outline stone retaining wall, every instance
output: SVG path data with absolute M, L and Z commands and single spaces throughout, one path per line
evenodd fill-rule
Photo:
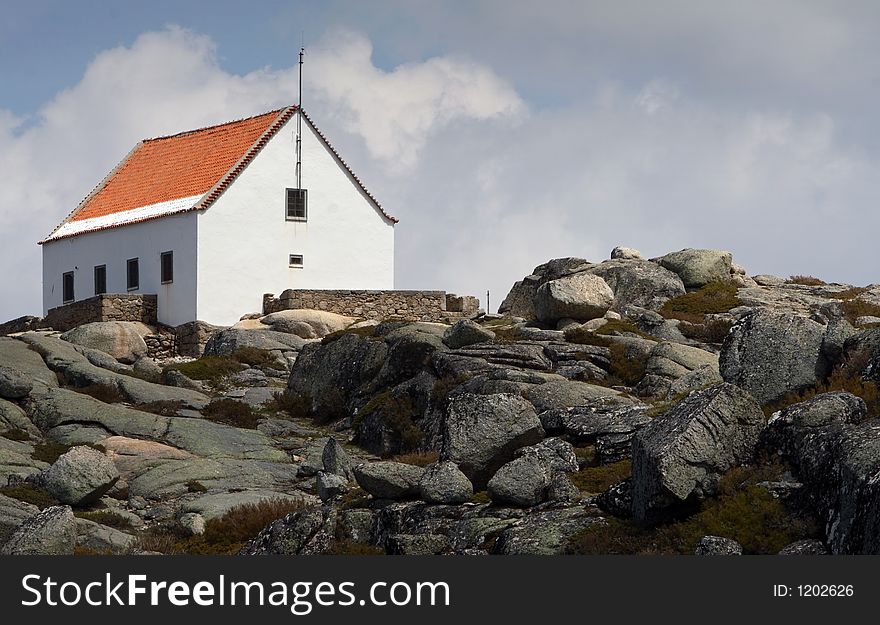
M 198 357 L 202 355 L 206 344 L 211 334 L 223 328 L 212 325 L 202 321 L 194 321 L 174 327 L 173 331 L 175 336 L 175 348 L 178 354 L 182 356 Z
M 459 296 L 440 291 L 374 290 L 323 290 L 287 289 L 277 298 L 272 294 L 265 294 L 263 298 L 263 314 L 293 309 L 316 309 L 363 319 L 382 319 L 395 318 L 413 321 L 439 321 L 470 316 L 479 310 L 479 299 L 469 296 Z
M 40 327 L 50 327 L 59 331 L 65 331 L 86 323 L 102 321 L 138 321 L 154 327 L 157 323 L 157 296 L 148 294 L 104 294 L 50 309 L 40 323 Z

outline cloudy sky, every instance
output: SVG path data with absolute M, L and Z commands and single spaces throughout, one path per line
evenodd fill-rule
M 396 232 L 397 287 L 438 289 L 482 295 L 491 290 L 494 309 L 514 281 L 550 257 L 574 255 L 600 261 L 619 243 L 655 256 L 682 247 L 726 247 L 751 273 L 806 274 L 859 284 L 880 281 L 876 259 L 880 219 L 880 67 L 880 4 L 874 1 L 744 0 L 734 3 L 691 0 L 396 1 L 119 1 L 0 0 L 0 320 L 40 312 L 40 252 L 37 244 L 138 140 L 250 115 L 296 101 L 296 53 L 303 35 L 307 49 L 305 107 L 386 208 L 401 219 Z

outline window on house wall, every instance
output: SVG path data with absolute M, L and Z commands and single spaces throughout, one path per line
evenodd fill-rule
M 295 254 L 291 254 L 289 257 L 289 267 L 296 267 L 300 268 L 303 267 L 303 255 Z
M 289 221 L 307 221 L 307 189 L 286 188 L 286 219 Z
M 137 290 L 139 287 L 139 260 L 137 257 L 127 260 L 126 276 L 127 274 L 127 290 Z
M 73 302 L 75 298 L 74 287 L 74 272 L 65 272 L 62 277 L 63 303 Z
M 94 294 L 97 295 L 103 294 L 107 292 L 106 283 L 106 266 L 104 265 L 94 266 Z
M 173 251 L 167 251 L 169 252 L 164 252 L 160 255 L 161 263 L 161 284 L 168 284 L 173 282 Z

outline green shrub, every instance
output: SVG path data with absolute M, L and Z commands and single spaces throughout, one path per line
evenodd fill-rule
M 21 501 L 32 504 L 41 509 L 60 504 L 59 502 L 46 491 L 26 482 L 11 486 L 6 486 L 0 487 L 0 494 Z
M 197 536 L 188 536 L 177 525 L 163 525 L 152 528 L 140 536 L 137 544 L 140 549 L 168 554 L 211 555 L 234 555 L 251 539 L 272 522 L 292 512 L 300 510 L 303 506 L 302 502 L 279 499 L 267 499 L 254 504 L 245 504 L 231 509 L 221 517 L 207 521 L 204 534 Z
M 376 330 L 377 326 L 364 326 L 356 328 L 348 328 L 331 333 L 325 336 L 321 341 L 322 345 L 326 345 L 331 343 L 346 335 L 351 334 L 359 336 L 363 338 L 374 338 L 376 335 Z
M 3 432 L 0 436 L 13 441 L 26 441 L 30 440 L 30 437 L 26 431 L 17 429 L 11 429 Z
M 844 316 L 851 324 L 855 324 L 857 318 L 865 316 L 880 317 L 880 306 L 863 300 L 855 299 L 842 301 L 842 308 Z
M 602 336 L 634 335 L 637 337 L 656 342 L 658 339 L 643 331 L 636 326 L 631 322 L 627 320 L 616 320 L 612 319 L 607 321 L 604 325 L 595 330 L 595 334 Z
M 427 451 L 425 452 L 415 452 L 397 455 L 391 458 L 393 461 L 405 464 L 416 465 L 414 466 L 425 467 L 438 461 L 439 459 L 439 454 L 434 451 Z
M 763 410 L 768 418 L 775 412 L 791 405 L 805 401 L 823 393 L 845 391 L 863 399 L 868 409 L 868 418 L 875 418 L 880 416 L 880 388 L 877 383 L 863 380 L 857 372 L 850 372 L 847 367 L 847 362 L 836 367 L 827 379 L 813 386 L 803 390 L 789 393 L 779 400 L 764 406 Z
M 706 285 L 698 290 L 680 295 L 665 302 L 658 312 L 668 319 L 678 319 L 695 324 L 703 323 L 706 314 L 727 312 L 742 304 L 737 295 L 737 287 L 731 282 L 715 282 Z
M 215 399 L 202 410 L 202 414 L 209 420 L 240 428 L 249 429 L 256 429 L 259 415 L 246 403 L 230 398 L 222 398 L 220 399 Z
M 631 462 L 627 459 L 615 463 L 593 467 L 587 467 L 575 472 L 567 474 L 574 485 L 583 493 L 595 494 L 603 492 L 612 486 L 626 479 L 631 476 Z
M 230 356 L 204 356 L 196 360 L 187 363 L 175 364 L 166 367 L 166 370 L 175 370 L 194 380 L 216 382 L 225 377 L 244 370 L 247 367 Z
M 231 358 L 239 363 L 253 367 L 261 367 L 279 370 L 285 369 L 284 365 L 278 361 L 272 353 L 266 350 L 253 347 L 241 347 L 232 354 Z
M 827 284 L 826 282 L 813 276 L 797 275 L 792 275 L 786 281 L 787 283 L 808 286 L 822 286 Z
M 612 340 L 607 336 L 598 334 L 595 332 L 587 330 L 579 326 L 572 326 L 564 330 L 564 337 L 567 342 L 577 344 L 594 346 L 607 347 L 612 344 Z
M 71 446 L 51 441 L 36 444 L 32 456 L 33 459 L 52 464 L 62 455 L 71 449 Z
M 745 553 L 758 554 L 776 554 L 783 546 L 800 539 L 814 537 L 817 531 L 815 521 L 796 516 L 785 507 L 784 503 L 756 484 L 779 473 L 776 467 L 747 468 L 735 469 L 723 477 L 719 486 L 719 497 L 704 500 L 693 515 L 685 519 L 653 527 L 617 519 L 608 519 L 607 524 L 596 524 L 574 535 L 569 542 L 567 552 L 579 554 L 692 554 L 703 535 L 718 535 L 733 539 L 742 545 Z
M 447 375 L 436 380 L 432 388 L 430 398 L 433 405 L 439 407 L 445 407 L 448 401 L 449 396 L 455 389 L 469 380 L 470 376 L 466 374 L 460 374 L 456 376 Z
M 618 380 L 625 386 L 634 386 L 644 377 L 646 370 L 648 356 L 640 353 L 632 353 L 624 343 L 616 342 L 609 346 L 610 353 L 609 357 L 610 361 L 609 373 Z
M 424 439 L 424 433 L 414 422 L 413 417 L 418 413 L 410 397 L 406 395 L 396 397 L 388 390 L 373 397 L 358 413 L 353 423 L 355 434 L 359 435 L 361 426 L 365 417 L 369 415 L 376 415 L 383 424 L 389 428 L 399 441 L 399 448 L 405 452 L 416 450 Z
M 79 511 L 75 513 L 76 517 L 92 521 L 103 525 L 120 529 L 130 529 L 132 526 L 131 521 L 126 517 L 111 510 L 103 509 L 91 511 Z
M 34 452 L 30 455 L 33 459 L 42 461 L 51 464 L 55 462 L 60 456 L 66 453 L 74 446 L 84 446 L 92 448 L 102 453 L 106 453 L 106 448 L 99 444 L 72 445 L 68 445 L 51 441 L 47 441 L 34 446 Z
M 469 501 L 476 504 L 486 504 L 491 503 L 491 499 L 488 494 L 484 489 L 483 491 L 474 492 Z
M 180 410 L 184 408 L 185 404 L 182 400 L 157 400 L 150 402 L 136 405 L 135 408 L 142 411 L 161 416 L 173 417 L 177 415 Z
M 311 399 L 307 396 L 293 393 L 287 389 L 283 391 L 274 393 L 272 400 L 266 404 L 267 409 L 274 412 L 284 413 L 290 417 L 303 418 L 313 417 L 311 408 L 312 404 Z
M 681 321 L 678 327 L 679 331 L 687 338 L 705 343 L 719 344 L 723 342 L 733 325 L 733 321 L 721 319 L 706 319 L 701 323 L 693 323 L 686 321 Z
M 191 493 L 203 493 L 208 491 L 208 488 L 200 482 L 196 480 L 188 480 L 185 485 L 187 487 L 187 491 Z
M 80 393 L 88 395 L 104 403 L 112 404 L 124 402 L 126 398 L 115 386 L 92 384 L 81 387 L 74 387 L 73 390 Z

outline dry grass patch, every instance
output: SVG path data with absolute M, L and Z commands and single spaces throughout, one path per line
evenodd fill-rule
M 199 536 L 187 536 L 182 529 L 175 525 L 157 526 L 139 537 L 137 547 L 142 550 L 155 551 L 166 554 L 211 555 L 234 555 L 249 541 L 267 526 L 276 520 L 303 508 L 302 502 L 277 499 L 267 499 L 254 504 L 246 504 L 233 508 L 221 517 L 206 521 L 205 533 Z
M 587 467 L 575 472 L 569 473 L 568 475 L 573 484 L 583 493 L 594 494 L 603 492 L 612 486 L 630 477 L 632 469 L 630 460 L 623 460 L 616 463 L 592 467 Z
M 658 312 L 667 319 L 677 319 L 699 325 L 705 321 L 705 315 L 710 314 L 727 312 L 743 304 L 737 296 L 737 287 L 731 282 L 715 282 L 706 285 L 698 290 L 675 297 L 665 302 Z
M 391 460 L 396 462 L 413 465 L 421 467 L 425 467 L 438 461 L 439 459 L 439 453 L 432 451 L 428 451 L 424 452 L 415 452 L 393 456 Z
M 256 429 L 258 422 L 259 416 L 247 403 L 229 398 L 222 398 L 214 400 L 205 407 L 202 412 L 206 419 L 216 422 L 244 429 Z
M 789 284 L 794 284 L 808 286 L 822 286 L 827 284 L 826 282 L 813 276 L 799 275 L 792 275 L 785 281 Z

